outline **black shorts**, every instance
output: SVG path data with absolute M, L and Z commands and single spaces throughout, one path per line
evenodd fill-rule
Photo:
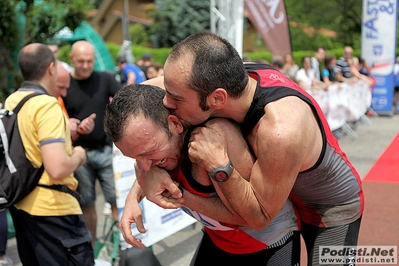
M 302 222 L 302 226 L 301 233 L 304 239 L 306 245 L 308 256 L 308 265 L 319 265 L 319 250 L 320 246 L 357 246 L 358 237 L 360 228 L 361 221 L 361 217 L 354 222 L 345 225 L 327 228 L 322 228 L 318 227 Z
M 91 235 L 86 226 L 82 215 L 50 216 L 33 216 L 12 206 L 10 210 L 13 219 L 16 235 L 18 251 L 20 259 L 23 265 L 27 265 L 34 266 L 38 265 L 45 266 L 63 265 L 90 266 L 94 265 L 94 255 L 91 243 Z
M 272 248 L 268 248 L 254 253 L 244 254 L 232 254 L 222 250 L 214 244 L 207 233 L 205 232 L 200 244 L 199 245 L 189 266 L 216 265 L 228 265 L 232 266 L 237 265 L 266 266 L 264 265 L 273 266 L 281 266 L 279 265 L 294 266 L 300 264 L 300 235 L 298 231 L 295 231 L 282 245 Z

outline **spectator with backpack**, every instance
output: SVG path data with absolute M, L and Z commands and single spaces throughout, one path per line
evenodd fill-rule
M 39 94 L 26 102 L 17 115 L 19 131 L 25 150 L 26 157 L 34 167 L 38 168 L 43 164 L 44 170 L 39 181 L 39 185 L 25 197 L 10 207 L 16 232 L 17 246 L 20 259 L 23 265 L 94 265 L 94 257 L 91 242 L 91 235 L 84 222 L 81 209 L 75 192 L 78 182 L 72 173 L 86 161 L 85 150 L 79 146 L 72 147 L 68 121 L 56 99 L 63 93 L 56 85 L 57 76 L 59 71 L 67 71 L 61 66 L 57 67 L 56 59 L 50 49 L 45 44 L 33 43 L 22 48 L 18 56 L 18 62 L 24 81 L 20 89 L 10 95 L 5 102 L 5 108 L 12 111 L 22 99 L 31 94 Z

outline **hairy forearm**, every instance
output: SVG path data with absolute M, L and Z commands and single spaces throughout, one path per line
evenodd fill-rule
M 127 200 L 136 202 L 140 202 L 145 196 L 143 189 L 140 186 L 137 180 L 138 179 L 136 179 L 133 184 L 132 188 L 130 190 L 128 195 L 127 196 Z
M 220 184 L 218 186 L 221 192 L 226 198 L 226 200 L 231 207 L 239 216 L 244 218 L 246 224 L 255 229 L 261 229 L 267 226 L 272 220 L 274 216 L 270 215 L 268 212 L 263 210 L 261 206 L 266 203 L 261 201 L 256 195 L 255 191 L 252 188 L 251 183 L 242 178 L 238 172 L 234 171 L 232 175 L 228 181 Z
M 197 212 L 203 215 L 205 215 L 220 222 L 231 224 L 235 225 L 248 226 L 248 223 L 241 217 L 235 213 L 230 211 L 224 204 L 219 197 L 215 197 L 207 198 L 193 194 L 186 190 L 185 189 L 183 199 L 184 197 L 184 206 Z

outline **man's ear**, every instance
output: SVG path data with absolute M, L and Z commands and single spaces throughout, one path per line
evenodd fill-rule
M 178 117 L 174 115 L 170 114 L 168 117 L 168 121 L 169 129 L 173 132 L 177 133 L 178 134 L 182 134 L 184 130 L 184 127 L 182 123 Z
M 48 67 L 49 74 L 51 75 L 55 75 L 57 70 L 56 64 L 55 62 L 51 62 Z
M 210 100 L 209 104 L 215 109 L 219 109 L 223 108 L 226 102 L 228 96 L 226 90 L 222 88 L 216 88 L 218 89 L 214 90 L 208 98 Z

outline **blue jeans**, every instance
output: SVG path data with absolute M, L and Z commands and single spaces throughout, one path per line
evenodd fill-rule
M 82 208 L 94 206 L 96 198 L 95 184 L 97 179 L 98 179 L 102 188 L 105 200 L 105 201 L 116 207 L 116 199 L 114 175 L 112 164 L 112 147 L 107 145 L 101 150 L 90 150 L 86 152 L 87 160 L 85 164 L 78 168 L 75 172 L 75 177 L 79 180 L 78 191 L 81 195 L 81 199 L 80 203 Z

